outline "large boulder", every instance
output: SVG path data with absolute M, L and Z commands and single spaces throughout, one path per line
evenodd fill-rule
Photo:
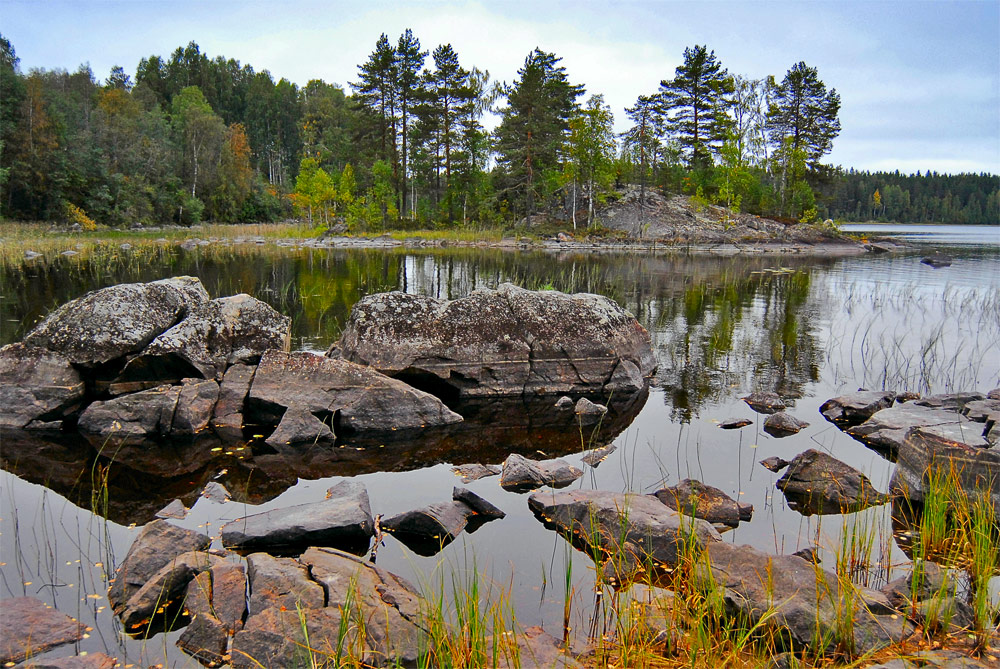
M 709 544 L 720 540 L 720 535 L 708 522 L 683 516 L 662 503 L 653 496 L 637 494 L 633 495 L 593 490 L 535 492 L 528 499 L 528 506 L 545 525 L 582 544 L 583 548 L 596 548 L 608 557 L 622 553 L 625 543 L 637 547 L 640 553 L 639 562 L 670 568 L 678 567 L 687 549 L 697 552 Z
M 831 513 L 835 514 L 860 509 L 888 501 L 888 497 L 875 489 L 870 480 L 859 471 L 821 451 L 810 449 L 795 457 L 782 477 L 776 482 L 776 486 L 783 491 L 790 504 L 805 515 Z
M 158 336 L 173 326 L 197 306 L 210 299 L 198 278 L 183 276 L 147 283 L 121 284 L 94 291 L 60 306 L 24 337 L 24 344 L 42 347 L 61 354 L 74 364 L 90 366 L 108 362 L 140 351 Z
M 530 291 L 505 283 L 496 290 L 478 290 L 465 297 L 451 301 L 397 292 L 365 296 L 355 305 L 336 349 L 344 359 L 366 365 L 433 391 L 466 396 L 595 392 L 633 392 L 643 387 L 656 368 L 648 333 L 630 314 L 608 298 L 590 294 L 569 295 L 554 291 Z
M 706 558 L 699 563 L 695 579 L 705 588 L 721 593 L 727 614 L 742 618 L 747 625 L 773 630 L 780 646 L 811 650 L 822 653 L 837 643 L 860 655 L 897 643 L 913 633 L 914 627 L 890 605 L 884 594 L 848 583 L 842 583 L 834 573 L 821 569 L 814 563 L 796 556 L 770 555 L 750 546 L 735 546 L 721 541 L 708 545 Z
M 859 390 L 859 391 L 827 400 L 820 407 L 820 413 L 829 421 L 844 428 L 862 423 L 867 420 L 878 411 L 891 407 L 896 396 L 895 392 L 885 391 L 869 391 Z
M 289 407 L 297 406 L 324 418 L 333 417 L 335 426 L 353 431 L 410 429 L 451 424 L 462 421 L 462 417 L 451 411 L 437 398 L 361 365 L 304 352 L 293 353 L 271 350 L 263 356 L 254 376 L 248 399 L 248 407 L 254 419 L 263 422 L 277 422 Z
M 46 423 L 60 420 L 79 406 L 84 397 L 84 381 L 66 357 L 43 348 L 15 343 L 0 348 L 0 427 L 24 428 L 36 421 Z
M 222 526 L 221 534 L 224 545 L 244 549 L 280 546 L 331 545 L 345 547 L 367 549 L 370 538 L 374 533 L 374 524 L 367 492 L 361 483 L 344 481 L 330 488 L 327 498 L 322 501 L 281 508 L 236 519 Z
M 719 489 L 696 480 L 686 479 L 676 485 L 658 490 L 653 495 L 671 509 L 692 517 L 733 527 L 738 526 L 741 521 L 750 521 L 753 513 L 753 505 L 738 502 Z
M 140 355 L 130 361 L 117 379 L 117 383 L 174 382 L 182 378 L 193 377 L 221 380 L 228 367 L 237 364 L 256 364 L 265 351 L 272 349 L 287 351 L 290 345 L 290 318 L 281 314 L 265 303 L 245 294 L 209 300 L 190 311 L 184 319 L 152 340 Z

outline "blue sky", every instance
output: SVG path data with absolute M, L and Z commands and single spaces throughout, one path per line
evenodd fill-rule
M 619 130 L 626 128 L 623 108 L 632 105 L 638 95 L 654 93 L 661 79 L 672 77 L 685 47 L 705 43 L 732 74 L 781 77 L 798 60 L 818 69 L 821 80 L 841 93 L 843 130 L 826 162 L 858 169 L 964 171 L 1000 173 L 1000 0 L 896 2 L 750 1 L 516 2 L 454 3 L 427 0 L 403 3 L 286 1 L 90 1 L 56 2 L 0 0 L 0 32 L 12 41 L 25 71 L 33 67 L 74 69 L 88 61 L 97 77 L 103 80 L 115 63 L 133 74 L 140 58 L 154 54 L 164 56 L 193 40 L 211 57 L 225 55 L 303 85 L 313 77 L 348 85 L 383 31 L 394 41 L 409 26 L 427 50 L 450 41 L 464 65 L 487 69 L 497 79 L 512 81 L 528 52 L 536 46 L 562 57 L 571 81 L 603 94 L 615 113 Z

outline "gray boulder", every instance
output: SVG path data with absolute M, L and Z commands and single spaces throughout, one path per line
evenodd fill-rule
M 219 398 L 213 410 L 211 425 L 218 430 L 227 430 L 237 433 L 242 427 L 244 422 L 243 417 L 244 407 L 256 368 L 257 367 L 243 364 L 234 364 L 227 369 L 220 384 Z
M 221 558 L 203 551 L 191 551 L 173 557 L 130 597 L 118 614 L 125 628 L 133 634 L 149 625 L 154 616 L 182 604 L 190 582 L 199 574 L 222 562 Z
M 762 624 L 763 628 L 773 630 L 780 646 L 809 649 L 820 654 L 838 643 L 853 647 L 855 653 L 861 655 L 899 642 L 914 632 L 914 626 L 895 611 L 882 593 L 853 585 L 843 588 L 835 574 L 799 557 L 770 555 L 749 546 L 738 546 L 715 541 L 707 546 L 707 559 L 700 562 L 696 570 L 696 580 L 705 588 L 721 593 L 727 614 L 740 617 L 750 625 Z M 842 620 L 849 614 L 851 621 Z
M 656 366 L 648 334 L 629 313 L 605 297 L 589 294 L 568 295 L 555 291 L 530 291 L 505 283 L 496 290 L 478 290 L 454 302 L 398 292 L 369 295 L 355 304 L 337 347 L 342 358 L 368 366 L 428 389 L 442 389 L 465 397 L 516 394 L 556 394 L 587 392 L 633 392 L 644 387 Z
M 583 472 L 578 468 L 573 466 L 561 459 L 555 459 L 543 461 L 535 461 L 517 454 L 511 454 L 504 461 L 501 473 L 500 486 L 508 490 L 519 492 L 529 491 L 546 485 L 556 488 L 565 487 L 582 476 Z
M 335 416 L 335 426 L 357 431 L 411 429 L 459 423 L 463 418 L 450 410 L 437 398 L 361 365 L 308 353 L 287 353 L 271 350 L 263 356 L 254 376 L 247 404 L 254 419 L 263 422 L 277 422 L 288 407 L 299 406 L 316 415 Z
M 277 546 L 331 545 L 367 550 L 369 541 L 374 532 L 374 525 L 367 492 L 362 484 L 349 481 L 343 481 L 330 489 L 326 500 L 277 509 L 236 519 L 222 526 L 221 533 L 224 545 L 244 549 Z
M 498 475 L 502 472 L 501 467 L 496 465 L 485 465 L 477 463 L 465 464 L 452 467 L 452 471 L 457 475 L 461 476 L 463 483 L 468 483 L 483 478 Z
M 184 435 L 198 433 L 208 427 L 215 406 L 219 396 L 219 385 L 213 380 L 184 379 L 180 388 L 176 409 L 171 423 L 170 432 L 174 435 Z
M 192 277 L 176 277 L 148 283 L 121 284 L 94 291 L 60 306 L 24 337 L 24 344 L 42 347 L 60 354 L 74 364 L 92 366 L 110 361 L 140 351 L 158 336 L 173 326 L 193 309 L 208 300 L 208 295 L 198 278 Z
M 719 423 L 720 428 L 729 430 L 738 429 L 753 424 L 753 421 L 745 418 L 730 418 Z
M 809 423 L 796 418 L 785 412 L 780 411 L 769 416 L 764 422 L 763 428 L 769 435 L 780 438 L 797 433 L 809 425 Z
M 742 398 L 752 410 L 758 413 L 765 414 L 773 414 L 783 410 L 788 407 L 783 399 L 776 393 L 767 391 L 756 391 Z
M 574 411 L 581 425 L 589 425 L 599 421 L 608 413 L 608 407 L 602 404 L 595 403 L 586 398 L 580 398 L 574 406 Z
M 859 390 L 859 391 L 827 400 L 820 407 L 820 413 L 829 421 L 843 428 L 859 424 L 867 420 L 878 411 L 891 407 L 896 397 L 895 393 L 887 391 L 869 391 Z
M 108 597 L 109 602 L 116 613 L 123 611 L 127 602 L 141 588 L 162 568 L 177 556 L 190 551 L 201 551 L 207 549 L 212 540 L 207 535 L 177 527 L 163 520 L 156 520 L 146 525 L 133 542 L 126 556 L 117 569 L 109 588 Z
M 330 426 L 320 420 L 310 410 L 297 406 L 292 406 L 286 410 L 274 432 L 265 440 L 268 444 L 276 447 L 284 445 L 307 443 L 330 442 L 335 441 L 335 435 Z
M 599 549 L 605 556 L 620 554 L 624 549 L 623 542 L 633 544 L 641 553 L 638 563 L 677 567 L 687 547 L 697 552 L 720 539 L 719 533 L 706 521 L 684 517 L 649 495 L 633 495 L 591 490 L 534 492 L 528 499 L 528 506 L 543 523 L 586 547 Z
M 459 487 L 453 488 L 453 500 L 461 502 L 470 508 L 478 518 L 487 519 L 491 520 L 504 518 L 507 515 L 503 511 L 482 497 L 471 491 L 465 488 Z
M 793 458 L 786 472 L 776 481 L 776 487 L 783 491 L 790 504 L 804 515 L 838 513 L 857 510 L 888 501 L 888 496 L 876 490 L 866 476 L 852 467 L 821 451 L 810 449 Z
M 981 434 L 982 426 L 951 410 L 918 405 L 913 402 L 907 402 L 877 412 L 865 422 L 847 429 L 847 433 L 864 444 L 878 451 L 895 457 L 907 434 L 916 427 L 945 426 L 959 434 Z
M 769 470 L 776 473 L 780 471 L 789 465 L 789 462 L 778 456 L 771 456 L 760 461 L 760 464 Z
M 118 435 L 151 437 L 193 435 L 203 430 L 208 426 L 219 391 L 218 384 L 214 380 L 186 379 L 181 386 L 166 385 L 90 404 L 79 417 L 78 426 L 81 431 L 102 436 Z
M 721 490 L 696 480 L 686 479 L 674 486 L 663 488 L 652 494 L 671 509 L 692 517 L 733 527 L 738 526 L 740 522 L 751 520 L 754 506 L 737 502 Z
M 158 336 L 136 357 L 129 362 L 119 377 L 118 382 L 175 382 L 181 378 L 192 377 L 221 380 L 227 368 L 235 364 L 256 364 L 265 351 L 272 349 L 287 351 L 290 344 L 290 318 L 281 314 L 265 303 L 245 294 L 209 300 L 191 310 L 183 320 Z
M 308 566 L 293 558 L 283 557 L 274 557 L 266 553 L 253 553 L 247 557 L 249 587 L 248 620 L 263 611 L 285 609 L 294 612 L 299 608 L 310 609 L 322 607 L 326 596 L 321 585 L 310 578 Z
M 79 406 L 84 396 L 84 381 L 66 357 L 43 348 L 16 343 L 0 348 L 0 427 L 24 428 L 36 421 L 47 423 L 60 420 Z
M 384 519 L 380 523 L 381 527 L 398 538 L 415 552 L 422 555 L 433 555 L 455 539 L 465 528 L 470 518 L 476 512 L 461 501 L 450 501 L 431 504 L 425 507 L 395 515 Z

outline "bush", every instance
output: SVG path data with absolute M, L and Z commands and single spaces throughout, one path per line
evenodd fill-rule
M 85 231 L 93 231 L 97 229 L 96 222 L 85 213 L 83 209 L 71 203 L 65 202 L 65 216 L 68 226 L 79 225 Z

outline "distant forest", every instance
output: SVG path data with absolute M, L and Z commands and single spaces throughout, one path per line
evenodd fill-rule
M 299 216 L 319 226 L 341 223 L 354 232 L 410 226 L 510 225 L 537 217 L 580 225 L 600 225 L 600 207 L 627 185 L 724 205 L 733 209 L 797 222 L 822 219 L 994 224 L 1000 221 L 1000 176 L 847 172 L 821 163 L 840 131 L 840 97 L 804 61 L 792 65 L 783 78 L 752 79 L 729 73 L 707 46 L 688 47 L 674 73 L 624 111 L 631 127 L 621 135 L 614 131 L 614 115 L 602 96 L 572 82 L 558 56 L 535 48 L 510 83 L 495 80 L 488 71 L 464 66 L 449 43 L 426 51 L 409 29 L 393 42 L 384 33 L 346 86 L 313 79 L 303 87 L 223 56 L 209 57 L 193 42 L 169 55 L 143 58 L 132 74 L 119 66 L 101 83 L 86 64 L 74 72 L 22 68 L 13 45 L 0 35 L 0 218 L 75 223 L 82 227 L 270 221 Z M 500 122 L 492 132 L 483 127 L 485 114 L 496 114 Z

